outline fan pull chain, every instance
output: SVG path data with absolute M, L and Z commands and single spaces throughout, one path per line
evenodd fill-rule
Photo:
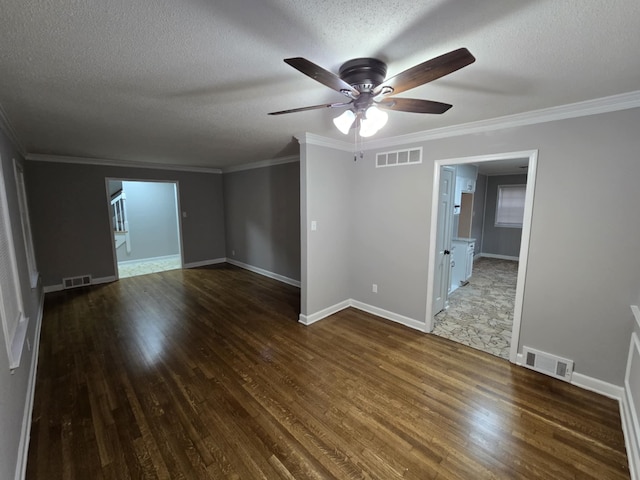
M 357 160 L 357 139 L 358 141 L 357 134 L 357 128 L 353 128 L 354 140 L 354 162 L 358 161 Z
M 364 153 L 362 149 L 362 141 L 360 138 L 360 148 L 358 148 L 358 136 L 357 132 L 358 128 L 354 128 L 353 130 L 354 134 L 354 162 L 356 162 L 358 157 L 358 149 L 359 151 L 359 158 L 363 160 Z

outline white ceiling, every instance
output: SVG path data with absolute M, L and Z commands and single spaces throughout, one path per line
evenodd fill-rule
M 302 56 L 334 72 L 349 58 L 374 56 L 387 62 L 390 77 L 418 63 L 460 47 L 467 47 L 477 59 L 473 65 L 399 96 L 435 100 L 455 105 L 444 116 L 391 112 L 389 122 L 376 138 L 427 130 L 639 90 L 640 86 L 640 2 L 636 0 L 490 0 L 393 1 L 365 4 L 331 0 L 94 0 L 2 0 L 0 23 L 0 103 L 4 116 L 27 153 L 71 156 L 195 166 L 222 167 L 297 154 L 298 146 L 291 136 L 305 131 L 344 140 L 331 121 L 337 110 L 319 110 L 280 116 L 267 116 L 267 112 L 345 100 L 342 96 L 284 64 L 283 58 Z

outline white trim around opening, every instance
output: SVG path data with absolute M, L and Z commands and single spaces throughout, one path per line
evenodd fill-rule
M 433 316 L 432 312 L 433 304 L 434 270 L 436 253 L 435 249 L 437 230 L 439 184 L 440 180 L 440 167 L 447 165 L 455 165 L 505 160 L 520 158 L 528 158 L 528 168 L 525 205 L 519 259 L 511 345 L 509 359 L 513 363 L 517 363 L 517 358 L 521 325 L 525 283 L 534 197 L 538 150 L 524 151 L 436 160 L 434 164 L 434 172 L 431 220 L 428 258 L 429 266 L 427 280 L 426 331 L 431 332 L 433 328 Z

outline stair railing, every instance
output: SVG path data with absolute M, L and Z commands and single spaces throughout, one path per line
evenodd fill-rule
M 124 235 L 126 249 L 127 253 L 131 253 L 131 243 L 126 208 L 126 194 L 121 190 L 111 197 L 111 204 L 113 216 L 113 226 L 115 235 L 122 234 Z

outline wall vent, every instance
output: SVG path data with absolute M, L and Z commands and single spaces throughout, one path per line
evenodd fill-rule
M 92 282 L 91 275 L 84 275 L 80 276 L 63 278 L 63 288 L 66 289 L 74 288 L 84 286 L 91 285 Z
M 422 147 L 409 149 L 378 153 L 376 156 L 376 168 L 385 167 L 418 164 L 422 163 Z
M 571 381 L 574 361 L 543 352 L 527 347 L 523 347 L 524 366 L 537 371 L 565 381 Z

